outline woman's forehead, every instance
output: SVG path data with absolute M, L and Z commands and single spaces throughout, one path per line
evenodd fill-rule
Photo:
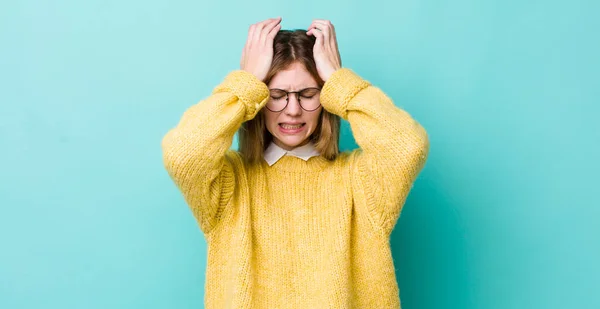
M 269 88 L 276 88 L 285 90 L 290 91 L 297 90 L 310 87 L 317 87 L 317 83 L 310 73 L 300 64 L 294 64 L 286 69 L 280 71 L 274 75 L 269 84 Z

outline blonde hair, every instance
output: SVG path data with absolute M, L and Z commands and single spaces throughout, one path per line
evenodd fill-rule
M 267 85 L 278 72 L 287 68 L 295 62 L 302 64 L 315 80 L 320 88 L 325 84 L 319 76 L 313 56 L 313 48 L 315 41 L 315 37 L 306 35 L 306 30 L 280 30 L 274 39 L 274 55 L 271 67 L 264 81 Z M 264 151 L 272 140 L 272 136 L 266 127 L 263 108 L 254 118 L 243 123 L 238 131 L 239 143 L 239 151 L 247 162 L 255 163 L 262 159 Z M 329 160 L 334 160 L 339 153 L 340 116 L 327 112 L 323 107 L 317 127 L 309 138 L 315 145 L 316 150 L 323 156 Z

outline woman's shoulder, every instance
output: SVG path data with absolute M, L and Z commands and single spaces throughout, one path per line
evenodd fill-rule
M 240 168 L 244 168 L 247 164 L 244 159 L 243 155 L 238 151 L 233 149 L 228 149 L 225 153 L 225 159 L 230 166 L 235 170 L 239 170 Z

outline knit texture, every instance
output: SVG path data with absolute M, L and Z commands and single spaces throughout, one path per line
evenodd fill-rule
M 251 74 L 241 70 L 230 72 L 210 96 L 187 109 L 178 124 L 163 137 L 162 146 L 165 167 L 194 215 L 207 241 L 208 253 L 204 302 L 207 309 L 218 308 L 400 308 L 400 299 L 389 239 L 414 181 L 425 164 L 429 150 L 429 141 L 425 129 L 405 111 L 395 106 L 387 95 L 349 69 L 344 67 L 333 73 L 322 88 L 321 101 L 324 108 L 348 120 L 359 148 L 342 153 L 332 162 L 322 156 L 312 157 L 308 161 L 286 155 L 270 167 L 264 160 L 254 164 L 246 163 L 238 152 L 230 149 L 234 135 L 243 122 L 253 118 L 267 102 L 269 93 L 266 85 Z

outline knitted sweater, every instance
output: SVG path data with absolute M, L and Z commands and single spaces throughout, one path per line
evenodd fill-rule
M 285 156 L 270 167 L 264 160 L 254 164 L 246 163 L 238 152 L 230 149 L 234 135 L 243 122 L 253 118 L 269 99 L 268 87 L 253 75 L 241 70 L 230 72 L 210 96 L 187 109 L 178 124 L 163 137 L 162 146 L 165 167 L 194 215 L 207 241 L 208 251 L 204 302 L 207 309 L 218 308 L 400 308 L 400 300 L 389 238 L 414 181 L 425 163 L 430 147 L 425 129 L 405 111 L 395 106 L 387 95 L 349 69 L 343 68 L 333 73 L 323 87 L 320 98 L 324 108 L 348 121 L 359 148 L 343 152 L 332 162 L 319 155 L 306 161 L 292 156 Z

